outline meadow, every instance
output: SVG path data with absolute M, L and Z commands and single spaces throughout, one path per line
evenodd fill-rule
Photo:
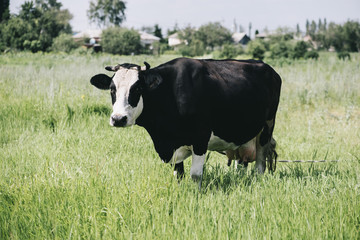
M 151 139 L 144 129 L 137 126 L 124 129 L 110 128 L 111 101 L 109 92 L 97 90 L 88 83 L 93 74 L 105 73 L 104 66 L 127 62 L 141 64 L 144 60 L 155 66 L 176 56 L 153 57 L 149 56 L 75 55 L 55 54 L 8 53 L 0 56 L 0 239 L 360 239 L 360 54 L 353 54 L 350 61 L 337 60 L 336 54 L 322 53 L 318 60 L 299 60 L 291 62 L 274 61 L 270 63 L 283 79 L 281 98 L 274 135 L 277 142 L 279 159 L 292 160 L 328 160 L 324 163 L 278 163 L 276 172 L 259 175 L 253 172 L 254 164 L 250 164 L 248 169 L 235 169 L 234 163 L 229 169 L 225 156 L 212 152 L 206 166 L 201 191 L 189 176 L 191 159 L 185 161 L 186 178 L 179 183 L 173 175 L 172 165 L 163 164 L 154 150 Z

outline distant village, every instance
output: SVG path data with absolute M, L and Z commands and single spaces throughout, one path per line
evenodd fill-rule
M 84 43 L 83 46 L 87 48 L 91 48 L 93 47 L 97 48 L 101 46 L 101 40 L 102 30 L 98 29 L 94 30 L 95 29 L 90 29 L 74 33 L 72 37 L 77 42 L 83 41 L 83 39 L 89 39 L 89 43 Z M 152 34 L 148 33 L 144 31 L 138 31 L 140 35 L 140 40 L 142 47 L 149 48 L 147 49 L 152 49 L 155 42 L 159 42 L 160 38 Z M 247 45 L 251 40 L 247 33 L 243 33 L 237 32 L 232 34 L 232 38 L 235 45 L 236 44 Z M 187 44 L 185 40 L 180 39 L 179 35 L 177 32 L 168 36 L 168 46 L 174 48 L 175 48 L 181 45 Z M 260 34 L 255 37 L 265 38 L 267 34 Z
M 73 33 L 72 38 L 77 42 L 82 42 L 82 47 L 88 49 L 92 49 L 96 52 L 102 51 L 101 43 L 102 39 L 102 29 L 89 29 L 82 31 Z M 266 32 L 260 33 L 256 32 L 254 39 L 251 39 L 248 33 L 244 32 L 233 32 L 232 37 L 233 45 L 240 46 L 245 49 L 249 42 L 253 40 L 268 40 L 272 37 L 280 34 L 274 31 L 272 32 Z M 139 30 L 140 40 L 141 45 L 144 49 L 153 50 L 154 48 L 154 44 L 158 43 L 162 40 L 160 38 L 150 33 L 143 31 Z M 176 32 L 166 37 L 168 47 L 176 51 L 180 46 L 188 45 L 187 41 L 182 39 L 179 35 L 179 32 Z M 298 34 L 294 33 L 292 38 L 297 41 L 303 41 L 307 43 L 312 48 L 317 49 L 318 45 L 312 38 L 310 35 Z M 327 50 L 332 52 L 336 50 L 332 47 Z M 83 42 L 85 38 L 87 41 Z

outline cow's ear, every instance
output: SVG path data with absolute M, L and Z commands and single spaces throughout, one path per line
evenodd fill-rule
M 110 87 L 110 83 L 111 85 L 112 78 L 104 74 L 97 74 L 91 78 L 90 83 L 96 87 L 103 90 L 108 90 Z
M 147 89 L 151 91 L 151 90 L 155 90 L 163 81 L 162 77 L 158 74 L 148 74 L 145 78 L 145 85 Z

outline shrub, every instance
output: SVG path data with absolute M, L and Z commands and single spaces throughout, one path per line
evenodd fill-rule
M 238 55 L 237 52 L 237 50 L 235 46 L 234 45 L 226 44 L 228 45 L 224 45 L 222 51 L 220 55 L 221 58 L 225 58 L 229 59 L 234 58 Z
M 351 58 L 349 52 L 345 51 L 341 52 L 338 52 L 337 55 L 338 59 L 342 60 L 346 60 L 346 57 L 349 61 Z
M 284 58 L 288 58 L 291 54 L 291 49 L 286 42 L 282 41 L 274 43 L 270 47 L 270 58 L 275 59 Z
M 265 53 L 265 49 L 260 46 L 256 46 L 253 50 L 252 54 L 253 58 L 261 60 L 264 58 Z
M 196 56 L 200 56 L 204 55 L 205 51 L 204 43 L 199 40 L 193 40 L 191 44 L 189 45 L 185 45 L 179 48 L 179 53 L 183 56 L 193 57 Z
M 103 31 L 101 44 L 104 52 L 123 55 L 128 55 L 140 53 L 142 48 L 140 42 L 140 35 L 137 31 L 124 28 L 115 27 L 111 27 Z
M 303 41 L 298 41 L 295 46 L 293 52 L 292 57 L 295 59 L 303 58 L 304 57 L 306 52 L 307 52 L 307 44 Z
M 75 42 L 71 35 L 67 34 L 62 34 L 60 35 L 54 39 L 52 46 L 52 50 L 58 52 L 64 52 L 68 53 L 75 49 L 79 47 L 79 43 Z
M 247 50 L 249 54 L 251 54 L 253 58 L 261 60 L 263 59 L 265 55 L 266 49 L 265 43 L 261 40 L 253 40 L 255 41 L 251 41 L 248 46 L 248 50 Z
M 309 51 L 305 53 L 304 58 L 307 59 L 313 59 L 317 60 L 319 57 L 319 55 L 317 51 L 311 50 L 313 51 Z

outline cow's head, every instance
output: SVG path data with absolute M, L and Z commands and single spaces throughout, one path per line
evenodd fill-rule
M 104 74 L 99 74 L 92 77 L 90 81 L 92 85 L 103 90 L 110 90 L 113 108 L 113 111 L 110 118 L 110 125 L 116 127 L 125 127 L 134 125 L 136 120 L 142 113 L 144 105 L 142 96 L 145 92 L 156 88 L 162 81 L 160 76 L 147 77 L 147 73 L 150 68 L 149 64 L 145 62 L 146 67 L 142 68 L 138 65 L 125 63 L 113 67 L 109 66 L 104 69 L 115 72 L 115 74 L 111 77 Z

